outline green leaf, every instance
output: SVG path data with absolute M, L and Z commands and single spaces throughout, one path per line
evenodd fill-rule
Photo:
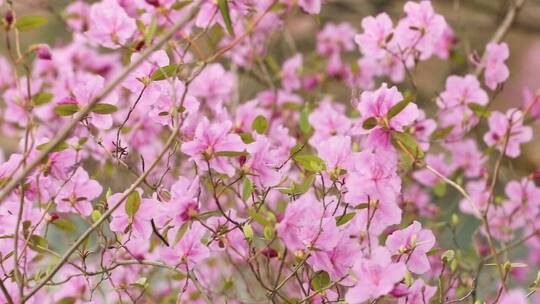
M 441 260 L 446 263 L 454 259 L 455 255 L 455 251 L 453 250 L 448 250 L 444 252 L 441 257 Z
M 141 202 L 141 198 L 139 193 L 140 192 L 134 191 L 129 194 L 125 207 L 126 214 L 131 218 L 133 218 L 140 206 Z
M 309 122 L 309 118 L 310 112 L 307 108 L 305 108 L 301 111 L 299 119 L 299 125 L 301 132 L 305 134 L 309 134 L 312 130 L 312 128 Z
M 31 249 L 38 252 L 44 252 L 46 248 L 47 250 L 48 248 L 48 243 L 46 239 L 38 235 L 34 235 L 30 236 L 28 244 Z
M 239 135 L 244 143 L 247 144 L 253 143 L 255 141 L 251 133 L 247 132 L 243 132 L 239 134 Z
M 232 25 L 231 16 L 230 18 L 229 8 L 227 0 L 218 0 L 218 4 L 219 8 L 224 20 L 228 33 L 233 36 L 235 35 L 233 26 Z
M 57 115 L 64 116 L 69 116 L 74 114 L 79 111 L 79 107 L 78 104 L 70 103 L 66 103 L 68 104 L 61 104 L 57 105 L 54 109 L 54 111 Z
M 295 161 L 306 170 L 308 171 L 315 172 L 319 172 L 325 169 L 326 165 L 325 161 L 315 155 L 310 155 L 304 154 L 306 155 L 296 155 L 294 158 Z
M 95 104 L 92 109 L 92 112 L 99 114 L 110 114 L 115 112 L 119 109 L 114 105 L 105 103 L 97 103 L 99 104 Z
M 221 157 L 236 157 L 248 155 L 249 154 L 245 151 L 218 151 L 220 152 L 216 152 L 215 155 Z
M 151 80 L 156 81 L 163 80 L 175 75 L 176 72 L 179 67 L 179 66 L 175 64 L 171 64 L 171 65 L 161 67 L 156 70 L 151 76 Z
M 433 189 L 434 194 L 438 197 L 442 197 L 446 194 L 447 188 L 447 184 L 443 181 L 441 181 L 436 184 Z
M 250 224 L 249 223 L 245 223 L 242 228 L 244 235 L 247 240 L 252 240 L 253 238 L 254 233 L 252 228 Z
M 251 208 L 247 210 L 247 212 L 249 216 L 250 217 L 257 222 L 262 225 L 265 226 L 269 225 L 270 223 L 264 216 L 259 213 L 254 209 Z
M 292 184 L 290 188 L 288 188 L 280 189 L 280 192 L 291 195 L 300 195 L 305 193 L 310 189 L 313 184 L 315 180 L 315 175 L 309 175 L 301 184 L 295 183 Z
M 362 125 L 363 129 L 368 130 L 369 130 L 377 126 L 377 119 L 374 117 L 370 117 L 364 121 Z
M 414 95 L 412 94 L 408 94 L 403 100 L 391 107 L 387 115 L 387 117 L 389 120 L 397 115 L 406 108 L 409 103 L 414 99 Z
M 146 46 L 150 46 L 152 44 L 152 40 L 154 37 L 156 33 L 157 27 L 157 18 L 155 17 L 153 17 L 150 23 L 146 28 L 144 32 L 144 38 L 145 44 Z
M 93 210 L 91 214 L 91 217 L 94 222 L 97 222 L 101 217 L 101 212 L 98 210 Z
M 424 152 L 420 148 L 414 137 L 407 133 L 401 132 L 392 132 L 392 135 L 393 139 L 403 144 L 403 146 L 407 149 L 408 153 L 410 153 L 416 158 L 420 158 L 420 159 L 424 157 Z
M 447 137 L 452 131 L 454 128 L 453 124 L 452 126 L 447 127 L 442 129 L 436 130 L 432 135 L 432 139 L 443 139 Z
M 323 290 L 330 285 L 331 282 L 329 274 L 325 271 L 320 270 L 322 271 L 317 271 L 311 280 L 311 285 L 314 291 L 321 291 Z
M 171 7 L 174 10 L 180 10 L 184 8 L 186 6 L 192 3 L 192 0 L 186 0 L 182 1 L 178 1 L 174 3 Z
M 266 118 L 262 115 L 259 115 L 253 120 L 251 128 L 254 130 L 259 134 L 264 134 L 268 128 L 268 122 Z
M 61 142 L 52 149 L 51 152 L 59 152 L 64 150 L 70 147 L 67 143 L 63 142 Z M 49 147 L 50 143 L 44 143 L 39 145 L 35 148 L 40 151 L 46 150 Z
M 131 284 L 130 285 L 137 288 L 141 289 L 145 289 L 147 288 L 149 284 L 147 278 L 145 277 L 141 277 L 135 282 Z
M 33 103 L 37 106 L 45 104 L 51 101 L 53 97 L 53 94 L 47 92 L 43 92 L 36 95 L 32 98 Z
M 343 225 L 347 223 L 351 220 L 353 219 L 356 214 L 357 213 L 352 212 L 350 213 L 349 213 L 336 217 L 336 225 L 339 226 Z
M 52 222 L 52 224 L 55 226 L 64 231 L 71 232 L 77 231 L 76 230 L 76 225 L 72 222 L 66 219 L 57 219 Z
M 244 177 L 243 184 L 242 199 L 243 201 L 247 201 L 250 197 L 253 191 L 253 184 L 251 180 L 247 177 Z
M 54 304 L 72 304 L 76 303 L 77 299 L 73 297 L 65 297 L 61 299 L 57 302 Z
M 270 226 L 272 225 L 266 225 L 264 228 L 263 232 L 264 238 L 265 240 L 270 241 L 274 238 L 275 234 L 274 229 Z
M 490 114 L 490 111 L 484 106 L 477 103 L 468 103 L 467 105 L 469 109 L 473 111 L 475 115 L 481 118 L 488 118 Z
M 15 26 L 19 31 L 26 32 L 31 31 L 40 27 L 48 23 L 48 19 L 42 16 L 32 15 L 26 15 L 28 16 L 23 16 L 17 19 Z

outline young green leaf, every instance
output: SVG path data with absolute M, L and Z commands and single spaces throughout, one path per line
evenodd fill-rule
M 245 223 L 242 228 L 244 235 L 247 240 L 252 240 L 254 235 L 253 229 L 249 223 Z
M 266 118 L 262 115 L 259 115 L 253 120 L 251 128 L 254 130 L 259 134 L 264 134 L 268 128 L 268 122 Z
M 294 158 L 295 161 L 306 170 L 308 171 L 315 172 L 319 172 L 325 169 L 326 165 L 325 161 L 315 155 L 296 155 Z
M 414 99 L 414 95 L 410 94 L 404 98 L 404 99 L 393 106 L 390 109 L 387 115 L 387 118 L 390 119 L 396 116 L 404 110 L 410 102 Z
M 322 271 L 317 271 L 311 280 L 311 285 L 314 291 L 321 291 L 323 290 L 330 285 L 331 280 L 329 274 L 325 271 L 320 270 Z
M 131 218 L 133 218 L 140 206 L 141 202 L 141 200 L 139 192 L 135 191 L 134 191 L 129 194 L 125 207 L 126 214 Z
M 59 152 L 64 150 L 70 147 L 67 143 L 63 142 L 61 142 L 52 149 L 51 152 Z M 38 145 L 36 148 L 37 150 L 42 151 L 48 148 L 49 144 L 49 142 Z
M 309 118 L 310 112 L 307 108 L 305 108 L 301 111 L 299 119 L 299 124 L 301 132 L 305 134 L 309 134 L 312 130 L 312 128 L 309 122 Z
M 224 21 L 227 29 L 230 35 L 234 36 L 235 35 L 233 26 L 232 25 L 232 21 L 230 15 L 229 8 L 227 0 L 218 0 L 218 5 Z
M 52 224 L 62 230 L 69 232 L 74 232 L 76 229 L 76 225 L 72 222 L 66 219 L 57 219 L 53 221 L 52 220 Z
M 161 67 L 156 70 L 151 76 L 151 80 L 156 81 L 163 80 L 175 75 L 176 72 L 179 67 L 175 64 L 171 64 L 171 65 Z
M 242 199 L 243 201 L 247 201 L 250 197 L 253 191 L 253 185 L 251 181 L 248 177 L 244 177 L 243 184 Z
M 368 130 L 372 129 L 373 128 L 377 125 L 377 119 L 374 117 L 370 117 L 363 122 L 362 127 L 363 129 Z
M 31 31 L 40 27 L 48 23 L 48 19 L 42 16 L 32 15 L 26 15 L 28 16 L 23 16 L 18 18 L 15 24 L 16 29 L 20 31 L 25 32 Z
M 349 213 L 336 217 L 336 225 L 339 226 L 343 225 L 347 223 L 351 220 L 353 219 L 356 214 L 357 213 L 352 212 L 350 213 Z
M 105 103 L 99 103 L 95 105 L 94 105 L 92 109 L 92 112 L 99 114 L 110 114 L 115 112 L 119 109 L 114 105 Z
M 490 114 L 490 111 L 484 106 L 477 103 L 470 103 L 466 105 L 468 106 L 468 108 L 473 111 L 475 115 L 481 118 L 488 118 Z
M 245 151 L 218 151 L 220 152 L 216 152 L 215 155 L 221 157 L 236 157 L 248 155 L 249 154 Z
M 447 127 L 442 129 L 436 130 L 432 135 L 432 139 L 443 139 L 447 137 L 452 131 L 454 128 L 453 124 L 452 126 Z
M 32 98 L 33 103 L 37 106 L 45 104 L 51 101 L 53 97 L 53 94 L 47 92 L 43 92 L 36 95 Z
M 79 107 L 78 104 L 70 103 L 66 103 L 68 104 L 60 104 L 55 107 L 54 110 L 55 113 L 60 116 L 69 116 L 74 114 L 79 111 Z
M 402 144 L 407 150 L 407 152 L 412 154 L 416 158 L 420 158 L 420 159 L 424 157 L 424 153 L 422 149 L 421 149 L 416 141 L 417 140 L 408 133 L 400 132 L 392 132 L 392 136 L 394 140 Z M 402 148 L 399 146 L 398 144 L 399 148 Z

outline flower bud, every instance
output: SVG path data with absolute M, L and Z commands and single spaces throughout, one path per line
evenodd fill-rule
M 13 22 L 14 18 L 13 12 L 11 10 L 7 10 L 4 16 L 5 26 L 6 30 L 8 30 L 11 26 Z
M 274 249 L 269 247 L 265 247 L 261 252 L 261 254 L 268 258 L 274 258 L 278 256 L 278 252 Z
M 158 7 L 160 5 L 159 0 L 145 0 L 146 3 L 155 7 Z
M 40 44 L 37 48 L 36 53 L 38 58 L 44 60 L 51 60 L 52 58 L 49 47 L 45 44 Z

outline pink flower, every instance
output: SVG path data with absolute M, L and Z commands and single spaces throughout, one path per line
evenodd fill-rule
M 206 230 L 199 222 L 194 222 L 189 229 L 178 243 L 172 247 L 167 247 L 162 249 L 161 256 L 162 260 L 171 265 L 181 265 L 182 271 L 191 270 L 199 263 L 211 255 L 208 247 L 201 242 Z
M 155 71 L 162 67 L 169 65 L 169 58 L 167 54 L 164 50 L 159 50 L 151 54 L 148 58 L 147 58 L 132 72 L 129 75 L 122 85 L 128 89 L 132 92 L 136 94 L 140 94 L 142 90 L 146 83 L 150 83 L 150 78 Z M 136 61 L 140 57 L 140 53 L 133 53 L 131 57 L 131 62 Z
M 348 136 L 337 135 L 330 138 L 321 142 L 315 146 L 318 152 L 318 156 L 326 162 L 326 166 L 327 172 L 332 173 L 340 173 L 336 170 L 342 169 L 351 170 L 354 166 L 354 159 L 352 153 L 351 138 Z
M 278 225 L 276 230 L 285 245 L 293 252 L 302 251 L 308 249 L 316 248 L 316 250 L 332 250 L 336 245 L 340 235 L 337 229 L 334 217 L 325 217 L 322 204 L 316 199 L 312 193 L 308 192 L 298 199 L 288 205 L 283 218 Z
M 173 219 L 173 224 L 180 224 L 190 220 L 198 214 L 199 210 L 199 206 L 198 197 L 200 190 L 199 178 L 198 176 L 193 179 L 181 176 L 176 183 L 171 186 L 171 198 L 168 204 L 165 204 L 163 212 L 164 212 L 166 216 Z
M 506 43 L 495 44 L 497 43 L 490 43 L 486 46 L 485 55 L 485 59 L 483 63 L 485 69 L 484 72 L 484 79 L 485 83 L 489 88 L 493 90 L 500 84 L 504 82 L 508 79 L 509 75 L 509 70 L 505 63 L 505 62 L 509 57 L 509 49 Z
M 301 81 L 299 77 L 302 67 L 303 63 L 303 59 L 302 54 L 297 54 L 284 62 L 281 73 L 282 85 L 285 90 L 289 92 L 301 88 Z
M 310 125 L 314 127 L 315 132 L 310 140 L 310 144 L 316 146 L 320 141 L 328 139 L 335 135 L 347 135 L 351 128 L 352 122 L 345 114 L 345 109 L 341 104 L 333 103 L 330 99 L 325 99 L 320 103 L 319 107 L 312 112 L 308 118 Z
M 482 105 L 486 105 L 489 101 L 487 93 L 481 89 L 479 82 L 475 75 L 458 76 L 452 75 L 447 78 L 445 86 L 445 91 L 442 92 L 437 100 L 437 105 L 442 109 L 450 109 L 458 107 L 466 106 L 471 103 L 476 103 Z M 465 112 L 465 109 L 461 110 Z
M 247 145 L 246 149 L 250 156 L 243 166 L 243 170 L 247 173 L 249 178 L 253 180 L 255 184 L 262 188 L 272 186 L 274 186 L 279 183 L 281 179 L 281 175 L 275 168 L 279 166 L 284 160 L 278 155 L 276 150 L 272 148 L 271 144 L 267 137 L 258 135 L 253 143 Z
M 148 239 L 152 233 L 151 220 L 154 214 L 155 207 L 159 203 L 153 199 L 141 199 L 139 207 L 133 215 L 127 214 L 126 205 L 129 197 L 121 203 L 121 205 L 112 214 L 112 220 L 110 223 L 110 230 L 116 232 L 123 234 L 130 230 L 133 236 L 144 239 Z M 107 201 L 109 206 L 116 206 L 124 193 L 117 193 L 110 196 Z M 142 195 L 142 189 L 135 190 L 139 193 L 139 199 Z
M 358 154 L 355 163 L 355 167 L 349 174 L 346 181 L 346 186 L 348 190 L 344 199 L 354 206 L 372 201 L 379 201 L 380 204 L 392 204 L 397 202 L 397 198 L 401 189 L 401 178 L 396 174 L 397 165 L 393 157 L 384 153 L 374 153 L 370 151 L 363 151 Z
M 398 302 L 398 304 L 422 304 L 429 303 L 431 298 L 436 294 L 437 288 L 432 286 L 427 285 L 420 277 L 410 286 L 405 297 L 401 297 Z
M 360 254 L 360 250 L 359 246 L 356 242 L 352 242 L 348 234 L 342 234 L 337 244 L 332 250 L 326 251 L 314 251 L 308 261 L 309 264 L 316 270 L 325 270 L 330 276 L 331 280 L 337 281 L 346 276 L 348 271 L 353 265 Z
M 521 111 L 514 109 L 509 109 L 506 114 L 506 115 L 500 112 L 493 112 L 489 118 L 488 122 L 490 130 L 483 137 L 485 143 L 489 146 L 495 146 L 497 150 L 512 158 L 519 156 L 521 152 L 520 145 L 531 140 L 533 135 L 531 127 L 525 126 L 523 124 L 523 114 Z
M 62 181 L 69 179 L 69 173 L 76 164 L 77 158 L 77 153 L 73 148 L 69 148 L 62 151 L 50 153 L 48 157 L 46 162 L 42 165 L 41 169 L 45 177 L 46 176 L 50 175 Z
M 127 15 L 123 8 L 118 5 L 117 1 L 113 0 L 104 0 L 100 2 L 93 4 L 90 11 L 89 25 L 89 29 L 86 33 L 91 39 L 105 47 L 115 49 L 125 45 L 135 32 L 136 28 L 135 21 Z
M 523 290 L 519 289 L 513 289 L 503 293 L 498 303 L 503 304 L 526 304 L 528 303 L 527 296 Z
M 193 81 L 190 87 L 190 93 L 200 99 L 205 101 L 207 106 L 214 110 L 216 110 L 225 102 L 230 100 L 234 91 L 236 80 L 235 75 L 225 70 L 221 64 L 215 63 L 207 66 Z
M 230 163 L 228 157 L 222 156 L 218 156 L 217 153 L 227 151 L 234 151 L 238 152 L 244 150 L 245 145 L 239 135 L 229 133 L 231 129 L 232 123 L 228 121 L 210 124 L 207 118 L 203 118 L 196 128 L 195 135 L 192 141 L 186 142 L 181 147 L 182 152 L 190 156 L 197 164 L 201 170 L 208 171 L 208 165 L 204 159 L 207 159 L 211 168 L 218 172 L 227 174 L 231 177 L 234 173 L 234 168 Z
M 356 35 L 355 40 L 364 55 L 379 58 L 387 54 L 387 50 L 385 48 L 389 39 L 393 33 L 393 26 L 392 21 L 387 13 L 381 13 L 375 17 L 369 16 L 362 19 L 362 23 L 363 33 Z
M 408 1 L 403 8 L 407 16 L 400 21 L 396 29 L 395 35 L 401 50 L 406 50 L 410 54 L 413 49 L 419 52 L 419 59 L 425 60 L 432 56 L 436 46 L 443 37 L 447 26 L 444 17 L 435 13 L 432 6 L 431 1 L 424 1 L 418 2 Z
M 97 75 L 85 73 L 82 73 L 77 76 L 72 89 L 73 97 L 66 97 L 62 103 L 76 103 L 81 108 L 90 103 L 97 95 L 105 85 L 105 81 L 103 77 Z M 92 112 L 88 116 L 88 121 L 98 128 L 103 129 L 108 129 L 112 127 L 113 121 L 111 114 L 100 114 Z M 103 103 L 116 105 L 117 101 L 117 95 L 112 92 Z
M 327 55 L 327 56 L 341 53 L 343 51 L 352 51 L 354 47 L 354 39 L 356 31 L 355 30 L 350 23 L 345 22 L 337 24 L 330 22 L 326 23 L 322 31 L 318 33 L 317 38 L 317 51 L 322 55 Z
M 391 256 L 387 249 L 383 247 L 377 247 L 373 252 L 370 258 L 364 258 L 355 263 L 352 269 L 352 272 L 356 280 L 356 284 L 347 291 L 345 298 L 347 303 L 354 304 L 362 303 L 369 299 L 376 299 L 391 292 L 395 284 L 402 280 L 406 272 L 406 268 L 403 262 L 393 263 L 391 260 Z
M 99 196 L 102 191 L 102 187 L 97 181 L 90 179 L 88 173 L 80 166 L 73 175 L 61 189 L 56 197 L 55 201 L 57 205 L 57 210 L 60 212 L 74 212 L 79 213 L 85 216 L 89 216 L 92 212 L 93 208 L 92 207 L 91 201 Z
M 386 241 L 386 246 L 393 256 L 397 256 L 399 260 L 405 261 L 408 269 L 412 272 L 418 274 L 422 274 L 426 272 L 430 269 L 430 264 L 426 253 L 435 245 L 435 238 L 431 230 L 423 229 L 420 223 L 415 221 L 409 226 L 402 230 L 398 230 L 389 235 Z
M 90 14 L 90 6 L 83 1 L 75 1 L 68 5 L 65 10 L 66 16 L 66 21 L 69 27 L 74 31 L 79 32 L 83 32 L 87 30 L 88 26 L 88 18 Z
M 403 131 L 404 127 L 412 124 L 419 114 L 419 111 L 417 105 L 413 103 L 409 103 L 403 110 L 393 117 L 389 119 L 387 117 L 391 108 L 404 99 L 402 95 L 395 86 L 388 88 L 387 84 L 383 83 L 380 88 L 374 91 L 366 91 L 361 94 L 359 103 L 357 108 L 361 114 L 361 123 L 370 118 L 375 118 L 378 124 L 375 128 L 383 128 L 399 131 Z M 374 130 L 366 131 L 360 124 L 359 128 L 361 133 L 366 133 Z
M 321 9 L 321 4 L 322 0 L 299 0 L 298 3 L 299 6 L 306 12 L 310 14 L 319 14 Z
M 452 159 L 455 165 L 463 170 L 466 177 L 477 177 L 481 175 L 485 170 L 484 165 L 486 159 L 482 153 L 478 148 L 476 142 L 472 139 L 463 139 L 465 140 L 454 142 L 449 143 L 445 146 L 452 154 Z

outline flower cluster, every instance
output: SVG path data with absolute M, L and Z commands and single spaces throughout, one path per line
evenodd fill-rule
M 514 168 L 513 163 L 533 138 L 533 124 L 538 120 L 539 98 L 530 92 L 522 106 L 501 111 L 490 108 L 509 77 L 509 46 L 498 36 L 483 48 L 483 55 L 460 54 L 472 61 L 447 76 L 438 93 L 424 92 L 415 71 L 427 61 L 449 62 L 465 48 L 456 48 L 458 32 L 430 1 L 407 1 L 395 20 L 386 12 L 360 17 L 354 22 L 320 22 L 322 30 L 308 37 L 316 46 L 304 52 L 289 31 L 295 18 L 324 17 L 325 0 L 215 0 L 76 1 L 59 13 L 72 38 L 69 42 L 50 45 L 39 43 L 22 50 L 19 38 L 47 23 L 45 17 L 15 14 L 13 3 L 0 3 L 7 40 L 6 57 L 0 57 L 0 126 L 3 140 L 0 152 L 0 303 L 403 303 L 528 303 L 540 285 L 540 276 L 531 271 L 540 264 L 540 188 L 535 184 L 540 177 L 532 168 Z M 520 246 L 528 253 L 518 258 L 511 252 Z M 511 18 L 519 8 L 511 6 Z

